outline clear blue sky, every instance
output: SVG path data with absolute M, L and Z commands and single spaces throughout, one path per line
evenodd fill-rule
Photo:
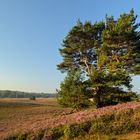
M 106 14 L 113 15 L 116 19 L 122 12 L 129 12 L 131 8 L 134 8 L 135 12 L 139 16 L 137 21 L 140 22 L 140 1 L 138 0 L 77 0 L 0 0 L 0 89 L 6 89 L 36 92 L 55 92 L 56 88 L 58 88 L 60 83 L 65 76 L 56 69 L 56 65 L 61 62 L 62 59 L 57 48 L 61 48 L 62 41 L 69 31 L 73 26 L 79 18 L 81 21 L 90 20 L 93 22 L 103 20 Z M 133 82 L 135 86 L 135 91 L 140 91 L 140 78 L 136 77 Z

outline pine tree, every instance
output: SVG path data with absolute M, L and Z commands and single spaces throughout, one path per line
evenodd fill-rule
M 63 62 L 58 65 L 58 69 L 64 72 L 69 72 L 74 66 L 81 72 L 85 73 L 86 81 L 88 85 L 88 91 L 90 88 L 90 92 L 95 101 L 97 107 L 102 107 L 103 103 L 102 99 L 104 92 L 109 93 L 109 90 L 113 91 L 112 89 L 119 91 L 121 93 L 126 94 L 129 92 L 123 92 L 121 88 L 123 86 L 128 88 L 130 91 L 132 87 L 131 82 L 131 78 L 130 74 L 135 74 L 140 72 L 140 65 L 139 67 L 140 61 L 140 35 L 138 31 L 139 24 L 135 23 L 137 16 L 134 15 L 133 8 L 129 14 L 123 14 L 115 21 L 113 16 L 110 17 L 106 16 L 106 22 L 100 22 L 93 24 L 90 22 L 85 22 L 84 24 L 79 21 L 70 31 L 63 42 L 63 48 L 60 49 L 60 52 L 63 58 Z

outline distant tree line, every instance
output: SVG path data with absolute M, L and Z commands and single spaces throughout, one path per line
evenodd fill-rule
M 0 90 L 0 98 L 30 98 L 34 97 L 37 98 L 44 98 L 55 97 L 55 94 L 49 93 L 31 93 L 18 91 L 4 90 Z

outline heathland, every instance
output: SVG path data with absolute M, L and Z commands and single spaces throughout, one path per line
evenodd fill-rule
M 95 140 L 93 139 L 105 140 L 109 139 L 132 140 L 140 140 L 140 102 L 138 101 L 119 104 L 114 106 L 110 106 L 97 109 L 92 108 L 75 112 L 70 108 L 64 108 L 60 106 L 55 98 L 39 98 L 33 101 L 26 98 L 27 99 L 0 99 L 0 139 L 14 140 L 18 139 L 19 140 L 26 140 L 26 139 L 30 140 L 65 139 L 88 139 Z

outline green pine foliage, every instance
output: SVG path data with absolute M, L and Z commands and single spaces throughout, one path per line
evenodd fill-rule
M 132 86 L 131 82 L 132 80 L 132 75 L 140 74 L 140 34 L 138 31 L 140 24 L 136 23 L 137 16 L 134 15 L 134 11 L 133 9 L 127 14 L 125 13 L 120 15 L 120 17 L 116 20 L 113 16 L 109 17 L 107 15 L 105 22 L 101 21 L 102 22 L 96 22 L 93 24 L 88 21 L 84 23 L 78 21 L 76 25 L 72 28 L 66 37 L 63 42 L 63 46 L 60 50 L 60 54 L 61 54 L 63 58 L 63 62 L 57 65 L 58 69 L 62 72 L 67 72 L 69 76 L 69 74 L 73 67 L 74 67 L 79 71 L 85 75 L 85 80 L 82 81 L 82 87 L 81 89 L 81 84 L 77 86 L 74 81 L 67 84 L 67 77 L 61 85 L 61 91 L 65 91 L 63 93 L 59 92 L 59 95 L 65 96 L 75 102 L 79 101 L 76 96 L 82 100 L 85 98 L 87 101 L 87 97 L 94 98 L 94 102 L 98 108 L 108 104 L 114 104 L 114 102 L 118 103 L 124 101 L 131 101 L 135 95 L 136 98 L 135 93 L 131 92 Z M 121 90 L 122 86 L 126 88 L 128 92 Z M 67 103 L 67 99 L 63 98 L 63 102 Z M 85 84 L 86 82 L 86 86 L 83 86 Z M 84 87 L 84 91 L 82 88 Z M 110 100 L 110 102 L 107 101 Z
M 60 86 L 60 90 L 58 90 L 57 95 L 58 100 L 61 105 L 69 107 L 73 107 L 74 109 L 78 109 L 88 107 L 89 105 L 88 97 L 86 93 L 86 84 L 83 83 L 83 80 L 80 72 L 75 69 L 71 69 L 73 70 L 69 71 L 67 76 L 64 81 L 65 82 L 62 82 Z

